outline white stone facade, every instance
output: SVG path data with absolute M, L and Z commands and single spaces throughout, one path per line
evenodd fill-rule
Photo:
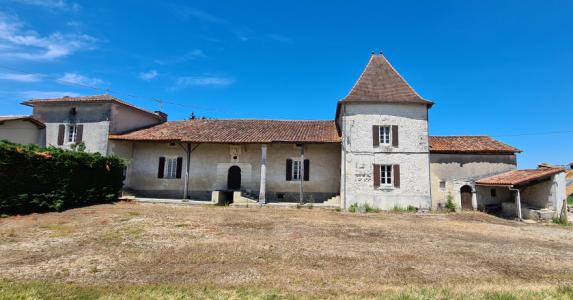
M 342 131 L 342 178 L 341 189 L 342 201 L 341 206 L 345 209 L 355 203 L 362 204 L 366 203 L 382 209 L 391 209 L 395 207 L 405 208 L 409 206 L 425 209 L 431 208 L 429 158 L 427 110 L 427 106 L 419 104 L 359 103 L 346 103 L 342 109 L 339 121 L 339 126 Z M 373 164 L 390 165 L 400 165 L 400 187 L 374 187 L 373 178 Z M 374 146 L 372 129 L 374 125 L 387 126 L 398 126 L 398 146 L 386 145 Z

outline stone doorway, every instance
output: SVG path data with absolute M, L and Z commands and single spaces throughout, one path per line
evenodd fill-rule
M 227 182 L 227 189 L 235 191 L 240 190 L 241 186 L 241 171 L 240 167 L 236 166 L 231 166 L 228 171 Z
M 473 210 L 472 199 L 472 188 L 467 185 L 463 185 L 460 190 L 461 198 L 461 208 L 464 210 Z

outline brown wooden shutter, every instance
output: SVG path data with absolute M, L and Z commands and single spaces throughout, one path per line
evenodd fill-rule
M 378 188 L 380 185 L 380 165 L 374 164 L 373 167 L 373 178 L 374 188 Z
M 292 159 L 287 159 L 286 162 L 286 180 L 288 181 L 292 181 Z
M 378 147 L 380 142 L 379 139 L 380 139 L 380 135 L 379 128 L 381 126 L 375 125 L 374 124 L 372 128 L 373 140 L 373 145 L 374 147 Z
M 158 178 L 164 178 L 165 159 L 165 158 L 166 157 L 160 157 L 159 159 L 158 174 Z
M 399 188 L 400 186 L 400 165 L 393 165 L 394 187 Z
M 398 127 L 397 125 L 393 125 L 392 128 L 392 144 L 394 147 L 398 147 L 399 145 L 399 134 Z
M 60 124 L 58 128 L 58 134 L 57 145 L 63 145 L 64 142 L 65 126 L 66 125 Z
M 178 156 L 177 161 L 176 178 L 181 178 L 182 172 L 183 158 Z
M 309 181 L 309 176 L 310 172 L 309 161 L 310 160 L 306 159 L 304 161 L 304 181 Z
M 83 139 L 83 125 L 77 125 L 76 143 L 77 144 L 81 143 Z

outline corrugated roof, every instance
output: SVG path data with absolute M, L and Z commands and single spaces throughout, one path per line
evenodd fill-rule
M 488 136 L 429 136 L 430 148 L 430 152 L 435 153 L 478 153 L 499 154 L 503 153 L 512 154 L 522 152 L 518 149 L 496 140 Z
M 304 121 L 282 120 L 247 120 L 243 119 L 233 120 L 208 120 L 171 121 L 148 128 L 121 135 L 110 135 L 109 138 L 115 140 L 148 141 L 175 141 L 201 143 L 269 143 L 273 142 L 300 143 L 341 143 L 334 121 Z
M 341 102 L 365 101 L 370 102 L 407 103 L 425 104 L 429 106 L 433 106 L 433 102 L 422 98 L 414 90 L 394 68 L 386 58 L 381 54 L 377 55 L 373 53 L 366 67 L 361 75 L 346 97 Z
M 45 124 L 29 115 L 9 115 L 5 116 L 0 116 L 0 122 L 9 121 L 21 120 L 25 121 L 29 121 L 31 122 L 40 128 L 45 128 Z
M 75 102 L 82 103 L 113 102 L 151 115 L 163 121 L 163 117 L 155 113 L 139 107 L 107 94 L 102 95 L 80 96 L 66 96 L 59 98 L 33 99 L 22 102 L 22 104 L 29 106 L 34 106 L 35 104 L 56 103 L 66 103 Z
M 475 183 L 481 185 L 496 185 L 513 186 L 523 184 L 535 180 L 543 179 L 555 174 L 566 171 L 561 168 L 556 168 L 542 167 L 538 169 L 513 170 L 508 172 L 485 178 L 479 180 Z

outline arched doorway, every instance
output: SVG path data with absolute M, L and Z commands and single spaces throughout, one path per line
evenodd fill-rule
M 460 190 L 461 198 L 461 208 L 465 210 L 471 210 L 473 209 L 472 200 L 472 188 L 467 185 L 463 185 Z
M 241 184 L 241 169 L 237 166 L 233 166 L 229 168 L 228 173 L 228 178 L 227 189 L 230 190 L 240 190 Z

